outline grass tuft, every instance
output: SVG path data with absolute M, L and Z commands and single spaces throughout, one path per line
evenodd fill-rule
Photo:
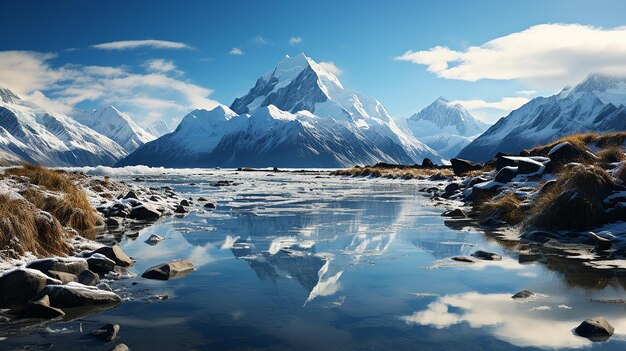
M 521 207 L 521 201 L 512 193 L 507 193 L 502 196 L 497 197 L 478 206 L 479 218 L 480 223 L 494 219 L 498 219 L 512 225 L 521 223 L 524 219 L 524 213 Z
M 606 164 L 607 163 L 613 163 L 622 161 L 626 159 L 626 155 L 623 151 L 621 147 L 617 146 L 609 146 L 597 152 L 596 154 L 601 162 Z

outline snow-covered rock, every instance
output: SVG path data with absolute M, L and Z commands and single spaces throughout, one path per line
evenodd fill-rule
M 457 103 L 452 103 L 444 98 L 440 97 L 430 105 L 408 118 L 405 125 L 416 138 L 430 147 L 446 158 L 452 158 L 475 138 L 487 129 L 489 125 L 477 119 L 466 109 L 461 105 Z
M 596 74 L 591 74 L 582 82 L 572 88 L 565 88 L 559 94 L 548 97 L 538 97 L 502 118 L 495 124 L 461 151 L 458 156 L 464 158 L 476 161 L 485 161 L 491 158 L 498 152 L 517 153 L 524 149 L 546 144 L 566 135 L 579 132 L 596 132 L 600 133 L 626 130 L 626 78 L 609 77 Z
M 166 122 L 162 120 L 158 120 L 147 127 L 145 130 L 149 133 L 157 138 L 163 135 L 167 134 L 171 132 L 170 128 Z
M 21 162 L 29 162 L 42 164 L 48 166 L 84 166 L 111 165 L 128 153 L 114 141 L 90 128 L 67 116 L 60 113 L 48 111 L 32 102 L 22 99 L 8 89 L 0 89 L 0 164 L 13 164 Z
M 134 121 L 128 114 L 119 111 L 113 106 L 109 106 L 88 111 L 76 110 L 71 113 L 71 116 L 80 123 L 110 138 L 121 146 L 129 153 L 146 143 L 157 138 L 139 126 Z
M 219 106 L 210 111 L 196 110 L 185 116 L 175 131 L 143 146 L 118 163 L 119 166 L 143 164 L 152 166 L 189 167 L 211 166 L 232 167 L 341 167 L 380 162 L 411 164 L 421 162 L 426 156 L 438 164 L 444 160 L 436 152 L 399 128 L 378 101 L 343 87 L 337 77 L 303 54 L 293 57 L 286 56 L 274 70 L 263 75 L 245 96 L 235 99 L 231 107 Z

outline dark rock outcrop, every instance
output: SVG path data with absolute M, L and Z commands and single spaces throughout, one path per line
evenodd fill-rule
M 585 337 L 593 341 L 606 341 L 614 334 L 614 328 L 603 316 L 599 316 L 588 319 L 584 321 L 575 329 L 575 333 L 580 336 Z

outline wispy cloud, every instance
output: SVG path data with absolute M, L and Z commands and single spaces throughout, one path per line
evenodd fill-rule
M 123 50 L 143 48 L 166 49 L 192 49 L 192 47 L 187 44 L 182 42 L 178 42 L 161 40 L 131 40 L 117 41 L 91 45 L 92 48 L 106 50 Z
M 230 55 L 243 55 L 245 54 L 242 49 L 235 47 L 233 47 L 229 52 Z
M 525 97 L 504 97 L 497 101 L 487 101 L 479 99 L 463 100 L 459 100 L 451 101 L 451 103 L 459 103 L 467 109 L 474 115 L 485 122 L 494 122 L 499 118 L 509 114 L 512 111 L 527 103 L 529 99 Z
M 302 43 L 303 39 L 300 37 L 291 37 L 289 40 L 289 44 L 293 46 L 298 44 Z
M 176 66 L 172 60 L 160 59 L 150 59 L 144 63 L 144 66 L 148 71 L 165 73 L 172 72 L 179 74 L 182 73 Z
M 319 62 L 318 64 L 325 70 L 330 73 L 334 75 L 340 75 L 342 74 L 342 70 L 338 67 L 336 66 L 334 62 Z
M 264 37 L 260 34 L 256 36 L 251 40 L 258 45 L 264 45 L 269 44 L 269 40 Z
M 521 90 L 516 92 L 516 95 L 527 96 L 534 96 L 538 94 L 539 93 L 535 90 Z
M 557 88 L 581 80 L 588 74 L 594 72 L 618 75 L 626 75 L 626 27 L 601 28 L 577 24 L 541 24 L 491 40 L 479 46 L 471 46 L 462 50 L 455 50 L 442 46 L 436 46 L 426 50 L 408 51 L 394 59 L 427 66 L 429 71 L 443 78 L 470 81 L 485 79 L 508 80 L 516 79 L 532 81 L 551 88 Z

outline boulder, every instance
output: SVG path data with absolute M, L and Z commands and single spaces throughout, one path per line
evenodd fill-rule
M 503 168 L 499 171 L 498 172 L 495 177 L 495 181 L 501 183 L 505 184 L 509 182 L 518 175 L 518 169 L 519 168 L 515 167 L 508 166 Z
M 174 213 L 182 214 L 183 213 L 187 213 L 187 210 L 183 207 L 185 206 L 180 205 L 176 205 L 174 209 Z
M 61 284 L 61 281 L 56 281 L 37 270 L 31 269 L 18 268 L 6 272 L 0 275 L 0 307 L 9 307 L 19 305 L 23 305 L 37 295 L 48 283 L 56 283 Z
M 457 209 L 450 210 L 446 211 L 442 214 L 443 217 L 456 218 L 465 218 L 467 217 L 463 210 L 457 208 Z
M 81 272 L 79 276 L 78 277 L 78 282 L 84 285 L 91 286 L 96 286 L 100 281 L 98 274 L 95 273 L 89 270 L 84 270 L 86 271 Z
M 584 321 L 575 329 L 575 333 L 580 336 L 585 337 L 593 341 L 606 341 L 612 336 L 614 332 L 614 328 L 605 318 L 601 316 L 597 316 Z
M 468 187 L 472 187 L 477 184 L 484 183 L 488 181 L 489 181 L 489 179 L 485 177 L 479 176 L 478 177 L 474 177 L 469 180 Z
M 613 235 L 607 232 L 602 232 L 598 234 L 597 234 L 593 232 L 588 232 L 588 235 L 593 244 L 597 246 L 598 248 L 603 250 L 610 249 L 612 245 L 612 239 Z
M 121 220 L 117 219 L 114 215 L 114 217 L 110 217 L 106 218 L 105 223 L 107 227 L 112 228 L 116 228 L 121 226 Z M 118 215 L 117 217 L 119 217 Z
M 165 280 L 176 279 L 181 277 L 193 271 L 195 268 L 192 262 L 188 260 L 177 260 L 153 266 L 146 270 L 142 275 L 143 278 L 161 280 Z
M 515 167 L 517 166 L 517 162 L 509 155 L 501 155 L 496 157 L 496 170 L 498 171 L 505 167 Z
M 581 146 L 577 146 L 569 142 L 563 142 L 556 145 L 548 152 L 548 156 L 553 165 L 564 165 L 573 162 L 588 162 L 598 158 L 585 147 Z
M 532 158 L 527 158 L 519 157 L 517 161 L 518 173 L 519 174 L 532 174 L 538 172 L 544 167 L 543 163 L 539 162 Z
M 132 209 L 128 215 L 129 218 L 139 220 L 153 221 L 159 219 L 161 215 L 158 210 L 151 206 L 146 204 L 144 204 L 137 206 L 132 208 Z
M 116 262 L 111 259 L 100 253 L 93 253 L 87 260 L 89 266 L 89 270 L 96 273 L 104 275 L 114 270 L 115 266 L 116 266 Z
M 153 234 L 144 242 L 150 245 L 155 245 L 159 243 L 161 241 L 165 239 L 165 238 L 156 234 Z
M 450 161 L 453 169 L 454 175 L 461 176 L 470 171 L 482 169 L 482 164 L 473 162 L 472 161 L 456 158 L 452 158 Z
M 485 182 L 472 186 L 471 191 L 466 197 L 465 199 L 469 201 L 475 202 L 479 202 L 492 197 L 496 195 L 498 191 L 502 186 L 502 184 L 498 182 Z
M 217 206 L 213 203 L 209 202 L 205 204 L 204 207 L 204 208 L 209 209 L 215 209 L 216 207 Z
M 66 284 L 70 282 L 77 282 L 79 278 L 75 275 L 71 273 L 55 271 L 56 270 L 48 270 L 47 275 L 62 282 L 62 284 Z
M 49 297 L 46 295 L 38 299 L 31 301 L 27 304 L 24 307 L 20 312 L 20 318 L 29 318 L 48 319 L 52 319 L 64 316 L 65 314 L 62 310 L 54 307 L 50 306 L 50 302 Z
M 129 351 L 129 350 L 128 346 L 122 343 L 119 344 L 109 350 L 110 351 Z
M 471 255 L 474 257 L 483 260 L 497 261 L 502 260 L 502 256 L 498 254 L 481 250 L 478 250 Z
M 452 257 L 451 259 L 458 262 L 469 263 L 474 263 L 476 262 L 473 258 L 465 256 L 454 256 L 456 257 Z
M 208 201 L 207 199 L 203 197 L 200 197 L 196 200 L 199 202 L 204 202 Z
M 534 293 L 528 290 L 522 290 L 510 297 L 513 299 L 525 299 L 531 297 L 535 295 Z
M 133 191 L 129 191 L 123 198 L 124 199 L 138 199 L 138 198 L 137 194 Z
M 110 342 L 116 340 L 118 337 L 120 326 L 117 324 L 107 324 L 93 331 L 88 335 L 90 335 L 99 339 L 104 342 Z
M 433 162 L 428 158 L 424 158 L 421 166 L 424 168 L 433 168 L 435 166 Z
M 124 251 L 116 245 L 110 246 L 104 246 L 94 251 L 92 254 L 102 254 L 107 258 L 115 262 L 116 265 L 123 267 L 128 267 L 134 264 L 132 259 L 124 253 Z M 83 269 L 86 270 L 87 268 Z
M 180 205 L 183 206 L 187 207 L 190 206 L 190 202 L 188 200 L 184 199 L 180 201 Z
M 62 308 L 69 307 L 75 307 L 110 304 L 116 304 L 121 302 L 121 298 L 116 294 L 112 292 L 106 291 L 76 283 L 69 283 L 66 285 L 48 285 L 41 290 L 34 299 L 40 299 L 45 295 L 49 295 L 50 304 L 53 306 Z
M 81 272 L 89 268 L 86 260 L 81 258 L 72 258 L 53 258 L 41 259 L 30 262 L 27 266 L 27 268 L 35 269 L 47 274 L 51 270 L 60 272 L 64 272 L 73 274 L 77 276 Z

